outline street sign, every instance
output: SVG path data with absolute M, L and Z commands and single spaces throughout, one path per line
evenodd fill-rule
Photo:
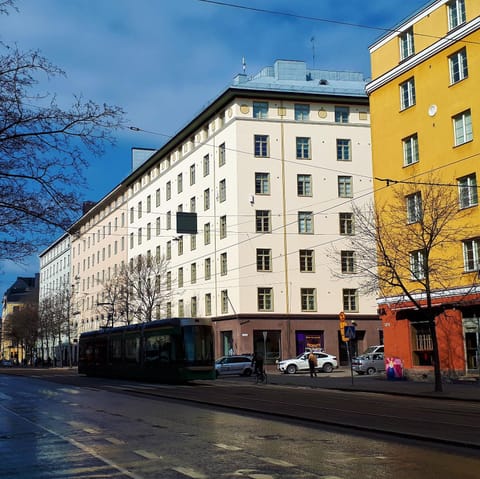
M 345 336 L 346 320 L 346 316 L 344 312 L 342 310 L 339 314 L 339 328 L 341 335 L 342 341 L 344 342 L 348 342 L 349 340 L 350 339 Z
M 344 331 L 344 336 L 349 339 L 355 339 L 356 333 L 356 331 L 355 326 L 345 326 Z

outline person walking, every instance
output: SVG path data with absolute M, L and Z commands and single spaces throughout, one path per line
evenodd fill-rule
M 317 375 L 316 368 L 318 364 L 317 360 L 317 356 L 312 352 L 311 351 L 308 357 L 308 360 L 310 372 L 310 377 L 317 377 Z

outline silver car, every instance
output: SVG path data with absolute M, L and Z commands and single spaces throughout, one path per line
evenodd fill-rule
M 360 375 L 366 374 L 369 375 L 375 374 L 376 372 L 385 370 L 384 353 L 374 353 L 372 354 L 364 354 L 360 356 L 353 358 L 352 363 L 352 369 Z
M 251 376 L 252 372 L 252 358 L 246 355 L 233 355 L 229 356 L 223 356 L 219 358 L 215 361 L 216 376 L 231 375 Z

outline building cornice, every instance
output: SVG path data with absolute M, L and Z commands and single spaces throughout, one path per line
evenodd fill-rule
M 407 59 L 391 70 L 372 81 L 366 85 L 366 92 L 369 95 L 381 87 L 387 84 L 396 78 L 409 71 L 423 62 L 432 57 L 474 32 L 480 28 L 480 17 L 478 17 L 462 26 L 452 31 L 429 47 Z

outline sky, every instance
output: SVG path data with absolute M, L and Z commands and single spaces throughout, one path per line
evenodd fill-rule
M 40 84 L 44 90 L 57 94 L 59 103 L 68 106 L 76 93 L 100 104 L 105 103 L 122 107 L 126 112 L 127 128 L 118 132 L 116 145 L 108 149 L 102 158 L 92 158 L 85 174 L 89 187 L 84 200 L 98 201 L 131 172 L 131 147 L 158 149 L 226 88 L 237 74 L 242 72 L 242 60 L 246 59 L 246 75 L 253 75 L 278 59 L 306 61 L 308 67 L 326 70 L 362 72 L 367 80 L 370 76 L 369 47 L 380 36 L 430 1 L 424 0 L 91 0 L 15 0 L 18 11 L 0 17 L 0 42 L 15 43 L 22 50 L 36 50 L 66 72 L 66 78 L 59 78 Z M 0 296 L 13 284 L 17 276 L 32 276 L 39 271 L 38 257 L 25 258 L 24 266 L 0 261 Z

